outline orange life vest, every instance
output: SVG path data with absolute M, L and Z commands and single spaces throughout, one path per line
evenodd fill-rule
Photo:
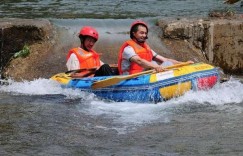
M 135 62 L 131 62 L 130 68 L 128 70 L 124 71 L 122 70 L 121 65 L 123 59 L 122 55 L 123 55 L 124 48 L 128 46 L 128 45 L 132 47 L 137 55 L 141 58 L 146 60 L 150 62 L 152 61 L 153 55 L 150 47 L 145 43 L 141 44 L 137 44 L 136 42 L 132 40 L 127 40 L 122 46 L 119 52 L 118 61 L 118 66 L 119 74 L 122 74 L 127 71 L 130 73 L 128 74 L 132 74 L 136 73 L 141 72 L 145 69 L 136 63 Z
M 71 49 L 68 53 L 67 58 L 67 61 L 71 55 L 72 54 L 74 53 L 77 57 L 79 61 L 80 67 L 80 68 L 84 69 L 82 68 L 91 68 L 100 67 L 100 58 L 98 53 L 93 50 L 89 51 L 91 52 L 86 51 L 81 48 L 75 48 Z

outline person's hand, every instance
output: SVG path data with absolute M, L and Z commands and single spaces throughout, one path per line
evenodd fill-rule
M 186 62 L 193 64 L 195 62 L 190 60 Z
M 157 65 L 159 66 L 155 66 L 154 68 L 156 72 L 162 72 L 166 70 L 166 69 L 161 66 Z

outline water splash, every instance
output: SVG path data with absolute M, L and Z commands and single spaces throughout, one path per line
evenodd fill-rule
M 48 79 L 44 79 L 40 78 L 32 81 L 29 81 L 17 82 L 10 79 L 3 82 L 8 85 L 2 85 L 0 88 L 0 93 L 2 92 L 9 93 L 15 95 L 51 95 L 60 94 L 66 96 L 66 98 L 71 99 L 76 99 L 80 98 L 93 99 L 94 95 L 93 94 L 89 94 L 89 96 L 87 96 L 87 93 L 81 92 L 81 91 L 77 89 L 65 88 L 61 87 L 60 84 L 55 81 Z
M 183 103 L 188 103 L 209 104 L 218 106 L 219 105 L 223 105 L 231 103 L 235 103 L 238 104 L 243 102 L 243 92 L 242 87 L 243 89 L 243 85 L 239 80 L 232 78 L 227 82 L 223 82 L 225 83 L 215 85 L 214 88 L 210 89 L 211 90 L 200 91 L 196 92 L 192 91 L 187 92 L 185 95 L 175 99 L 170 100 L 170 103 L 176 104 Z
M 15 94 L 34 95 L 39 95 L 60 94 L 65 96 L 69 99 L 77 99 L 81 98 L 86 100 L 84 101 L 79 101 L 75 104 L 80 113 L 86 115 L 96 118 L 111 120 L 113 123 L 113 128 L 105 125 L 96 125 L 97 127 L 106 130 L 112 129 L 117 131 L 120 134 L 136 131 L 137 127 L 145 124 L 162 123 L 166 123 L 170 122 L 175 114 L 175 110 L 181 113 L 188 113 L 183 110 L 186 106 L 192 107 L 200 105 L 205 107 L 209 106 L 216 106 L 218 110 L 225 110 L 230 111 L 236 113 L 241 113 L 243 108 L 239 106 L 243 103 L 243 84 L 238 80 L 231 78 L 229 81 L 221 84 L 217 84 L 214 88 L 206 91 L 189 91 L 183 96 L 176 98 L 170 100 L 165 102 L 161 102 L 157 104 L 150 104 L 126 102 L 114 102 L 102 100 L 99 99 L 92 94 L 88 93 L 84 93 L 77 89 L 63 88 L 56 82 L 48 79 L 37 79 L 33 81 L 16 82 L 8 79 L 8 85 L 2 85 L 0 88 L 0 93 L 9 93 L 15 95 Z
M 86 109 L 80 109 L 81 112 L 85 114 L 111 119 L 117 126 L 110 129 L 114 129 L 120 134 L 122 134 L 135 131 L 137 129 L 136 127 L 146 124 L 153 123 L 167 123 L 171 121 L 174 113 L 186 113 L 183 107 L 189 106 L 190 107 L 197 106 L 208 107 L 216 106 L 218 110 L 226 109 L 231 113 L 241 113 L 243 110 L 243 108 L 238 108 L 237 104 L 243 103 L 243 90 L 242 92 L 243 85 L 240 81 L 235 79 L 232 79 L 222 84 L 218 84 L 210 90 L 202 91 L 189 91 L 183 96 L 176 98 L 170 100 L 165 102 L 161 102 L 155 105 L 155 104 L 134 103 L 128 102 L 120 102 L 122 103 L 99 101 L 93 101 L 87 105 Z M 229 104 L 233 104 L 233 107 L 227 105 Z M 104 129 L 108 129 L 108 127 L 103 126 Z
M 97 101 L 93 101 L 92 105 L 104 106 L 110 109 L 118 107 L 124 107 L 119 110 L 122 111 L 126 111 L 126 108 L 123 106 L 129 106 L 128 112 L 131 108 L 138 109 L 144 109 L 164 106 L 171 105 L 176 105 L 180 103 L 198 103 L 200 104 L 209 103 L 213 105 L 222 105 L 230 103 L 241 103 L 243 100 L 243 85 L 238 79 L 231 78 L 229 81 L 221 84 L 217 84 L 214 88 L 204 91 L 189 91 L 184 95 L 180 97 L 172 99 L 168 101 L 159 103 L 156 105 L 150 104 L 148 105 L 144 104 L 125 102 L 121 103 L 113 102 Z M 0 92 L 6 92 L 14 94 L 35 95 L 58 94 L 69 96 L 71 98 L 81 98 L 79 97 L 85 94 L 78 89 L 65 88 L 61 87 L 59 83 L 49 79 L 40 79 L 42 78 L 31 81 L 16 82 L 10 79 L 3 82 L 8 84 L 6 85 L 1 85 Z

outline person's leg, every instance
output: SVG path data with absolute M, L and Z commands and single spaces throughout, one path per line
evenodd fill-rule
M 115 74 L 112 69 L 108 64 L 104 64 L 96 71 L 94 76 L 110 76 L 115 75 Z

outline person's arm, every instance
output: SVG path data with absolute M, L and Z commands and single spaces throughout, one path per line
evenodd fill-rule
M 160 55 L 156 55 L 153 59 L 155 61 L 161 63 L 168 61 L 173 63 L 174 64 L 178 64 L 183 62 L 172 59 L 164 57 Z
M 154 58 L 153 56 L 153 60 L 161 64 L 168 61 L 174 64 L 184 63 L 182 61 L 178 61 L 174 59 L 164 57 L 160 55 L 159 55 L 153 51 L 152 51 Z M 190 60 L 186 62 L 194 63 L 194 62 Z
M 126 60 L 130 62 L 134 62 L 136 63 L 145 69 L 154 69 L 158 72 L 164 71 L 164 68 L 163 67 L 153 63 L 141 58 L 136 54 L 134 50 L 131 46 L 127 46 L 125 49 L 124 47 L 123 58 Z
M 67 61 L 66 65 L 68 69 L 68 71 L 73 70 L 81 69 L 80 68 L 80 66 L 79 61 L 76 55 L 75 54 L 71 54 L 68 60 Z
M 164 68 L 161 66 L 153 63 L 141 58 L 137 55 L 136 55 L 131 58 L 130 59 L 131 62 L 135 62 L 136 63 L 142 67 L 146 69 L 154 69 L 158 72 L 164 71 Z
M 100 60 L 100 64 L 101 66 L 105 63 L 104 62 Z

